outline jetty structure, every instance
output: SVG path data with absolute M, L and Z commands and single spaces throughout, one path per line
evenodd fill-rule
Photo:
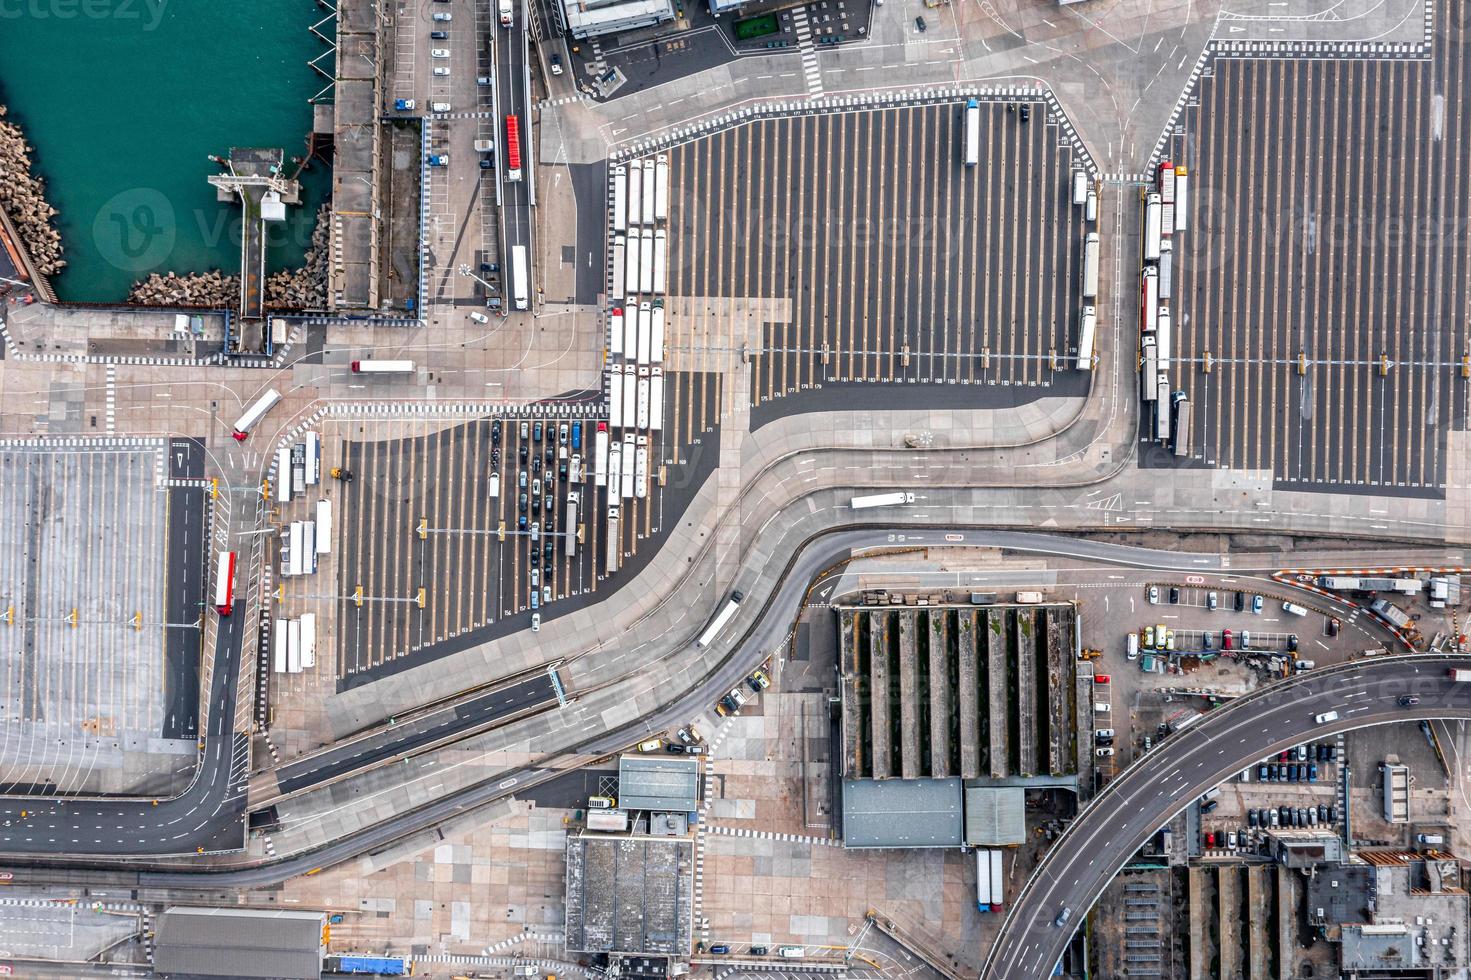
M 261 355 L 270 353 L 271 333 L 267 326 L 264 307 L 267 272 L 267 223 L 285 221 L 286 206 L 301 204 L 301 187 L 296 179 L 285 175 L 283 170 L 284 150 L 277 148 L 232 148 L 227 158 L 210 157 L 225 170 L 207 179 L 217 190 L 217 199 L 223 203 L 238 199 L 243 209 L 241 228 L 241 268 L 239 302 L 234 316 L 227 318 L 226 353 L 232 355 Z

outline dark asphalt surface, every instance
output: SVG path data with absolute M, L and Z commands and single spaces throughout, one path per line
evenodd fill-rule
M 183 624 L 201 624 L 211 598 L 214 557 L 208 550 L 206 513 L 206 492 L 202 487 L 180 486 L 168 488 L 168 528 L 166 567 L 170 570 L 165 598 L 165 676 L 165 724 L 160 736 L 169 739 L 196 739 L 198 728 L 202 633 L 200 627 Z M 202 479 L 205 455 L 203 445 L 196 439 L 176 438 L 170 440 L 168 471 L 170 479 Z
M 854 549 L 887 543 L 892 534 L 905 534 L 905 544 L 965 547 L 988 546 L 1111 562 L 1132 567 L 1206 571 L 1222 568 L 1222 556 L 1170 552 L 1012 531 L 928 529 L 874 525 L 830 532 L 800 545 L 773 595 L 762 605 L 747 583 L 735 583 L 748 597 L 710 654 L 730 653 L 693 689 L 677 694 L 661 711 L 577 745 L 578 751 L 598 755 L 621 750 L 709 705 L 715 693 L 733 686 L 785 638 L 814 577 Z M 130 802 L 63 804 L 19 825 L 19 810 L 32 800 L 5 800 L 0 815 L 13 825 L 0 825 L 0 851 L 27 853 L 115 853 L 119 855 L 173 855 L 185 849 L 240 847 L 243 804 L 240 785 L 229 783 L 227 762 L 219 738 L 219 719 L 228 712 L 215 710 L 210 721 L 209 749 L 199 779 L 181 799 L 161 803 L 157 808 Z M 38 880 L 168 887 L 240 887 L 271 883 L 359 855 L 488 802 L 527 790 L 564 773 L 530 767 L 512 771 L 454 797 L 438 800 L 312 852 L 255 867 L 210 871 L 118 871 L 101 858 L 91 864 L 95 871 L 42 870 Z M 222 648 L 230 651 L 211 693 L 220 706 L 234 690 L 241 616 L 222 621 Z M 1262 571 L 1273 557 L 1230 556 L 1232 572 Z M 244 766 L 244 737 L 234 741 L 235 774 Z M 1298 680 L 1282 684 L 1296 704 Z M 1246 753 L 1247 762 L 1272 750 L 1267 746 Z M 704 624 L 690 624 L 689 643 Z M 1296 739 L 1271 736 L 1271 745 Z
M 1075 929 L 1083 926 L 1087 912 L 1109 882 L 1144 842 L 1203 792 L 1251 764 L 1286 747 L 1368 725 L 1433 718 L 1471 718 L 1471 685 L 1449 680 L 1449 666 L 1471 666 L 1467 659 L 1420 656 L 1381 659 L 1301 674 L 1218 709 L 1138 760 L 1093 801 L 1044 858 L 1012 905 L 981 974 L 981 980 L 1019 980 L 1049 976 Z M 1418 694 L 1421 703 L 1413 708 L 1401 708 L 1395 700 L 1403 694 Z M 1315 715 L 1336 710 L 1340 718 L 1325 724 L 1316 723 Z M 1053 925 L 1064 907 L 1072 909 L 1066 928 Z
M 282 794 L 291 794 L 371 766 L 391 758 L 409 755 L 443 738 L 489 726 L 502 718 L 541 706 L 556 705 L 557 701 L 550 676 L 543 672 L 521 682 L 491 691 L 355 741 L 343 744 L 293 762 L 279 770 L 278 785 Z

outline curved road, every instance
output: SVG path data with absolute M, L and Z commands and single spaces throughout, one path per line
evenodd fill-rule
M 1450 681 L 1448 666 L 1469 664 L 1465 658 L 1414 656 L 1365 661 L 1295 676 L 1214 711 L 1201 721 L 1163 741 L 1159 747 L 1138 760 L 1091 803 L 1052 848 L 1015 899 L 981 973 L 981 980 L 1021 980 L 1048 976 L 1089 909 L 1128 860 L 1157 830 L 1205 791 L 1245 767 L 1289 746 L 1373 724 L 1436 718 L 1471 718 L 1471 684 Z M 1420 703 L 1411 709 L 1398 706 L 1397 697 L 1410 693 L 1420 696 Z M 1314 715 L 1336 709 L 1338 720 L 1318 725 Z M 1064 907 L 1072 909 L 1066 928 L 1053 925 Z

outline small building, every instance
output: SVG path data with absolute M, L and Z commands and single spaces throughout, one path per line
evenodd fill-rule
M 154 971 L 159 976 L 206 976 L 240 978 L 282 978 L 312 980 L 320 976 L 323 967 L 325 918 L 321 912 L 294 910 L 184 907 L 175 905 L 160 915 L 155 934 Z
M 1326 864 L 1336 864 L 1345 860 L 1346 853 L 1342 839 L 1328 829 L 1296 828 L 1282 828 L 1267 831 L 1266 835 L 1273 858 L 1285 867 L 1301 870 L 1314 868 Z
M 996 847 L 1022 844 L 1026 842 L 1025 819 L 1025 790 L 1020 787 L 971 786 L 964 790 L 965 813 L 964 820 L 966 845 L 977 847 Z
M 616 837 L 587 834 L 568 837 L 566 844 L 566 948 L 572 952 L 647 955 L 687 955 L 692 943 L 693 843 L 688 837 Z
M 575 38 L 582 39 L 629 31 L 671 21 L 676 17 L 672 0 L 563 0 L 556 7 L 562 19 L 564 31 Z
M 903 848 L 960 847 L 964 840 L 962 785 L 959 779 L 847 779 L 842 782 L 842 835 L 845 846 L 855 848 Z
M 700 779 L 699 757 L 624 755 L 619 760 L 619 806 L 625 810 L 638 810 L 688 813 L 698 810 Z
M 1383 779 L 1383 810 L 1385 820 L 1392 824 L 1403 824 L 1409 821 L 1409 780 L 1410 772 L 1408 767 L 1398 763 L 1397 759 L 1388 759 L 1380 766 Z

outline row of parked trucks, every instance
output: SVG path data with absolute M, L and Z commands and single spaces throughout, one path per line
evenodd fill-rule
M 1159 442 L 1172 444 L 1175 456 L 1184 456 L 1189 454 L 1190 405 L 1186 391 L 1172 391 L 1169 376 L 1173 352 L 1173 326 L 1171 308 L 1173 293 L 1174 236 L 1187 228 L 1188 172 L 1167 159 L 1159 167 L 1152 186 L 1143 192 L 1143 233 L 1142 237 L 1140 383 L 1142 400 L 1153 409 L 1153 437 Z

